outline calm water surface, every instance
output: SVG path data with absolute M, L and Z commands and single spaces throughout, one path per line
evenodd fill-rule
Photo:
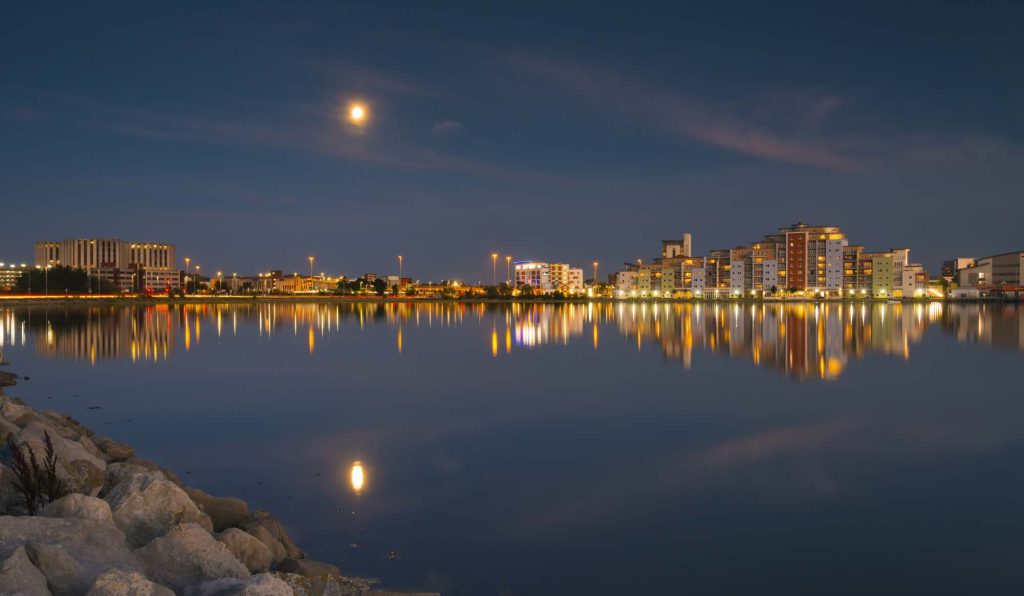
M 347 573 L 382 577 L 388 586 L 440 589 L 448 594 L 704 594 L 1021 593 L 1024 569 L 1024 309 L 1013 305 L 536 305 L 532 306 L 289 304 L 225 306 L 67 307 L 0 307 L 0 345 L 13 370 L 32 378 L 9 391 L 38 407 L 62 410 L 180 473 L 188 483 L 216 494 L 236 495 L 279 516 L 310 556 L 339 563 Z

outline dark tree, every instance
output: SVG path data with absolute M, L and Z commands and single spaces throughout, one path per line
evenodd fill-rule
M 93 292 L 100 293 L 112 293 L 118 291 L 113 285 L 95 275 L 90 275 L 85 270 L 63 266 L 50 267 L 48 272 L 41 269 L 32 269 L 21 275 L 17 281 L 14 291 L 21 292 L 28 292 L 30 286 L 33 293 L 40 294 L 46 292 L 50 294 L 79 293 L 88 293 L 91 287 Z

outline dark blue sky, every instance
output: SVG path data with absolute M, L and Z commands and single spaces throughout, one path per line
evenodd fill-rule
M 716 3 L 714 8 L 638 4 L 616 9 L 579 4 L 513 3 L 505 7 L 311 3 L 76 4 L 38 9 L 4 6 L 0 23 L 0 260 L 29 260 L 34 240 L 89 235 L 172 242 L 207 271 L 303 270 L 309 253 L 318 256 L 318 269 L 350 275 L 395 270 L 395 254 L 406 255 L 406 272 L 420 278 L 488 279 L 490 252 L 584 264 L 599 258 L 603 275 L 623 261 L 656 254 L 661 239 L 692 232 L 696 252 L 748 242 L 795 220 L 841 225 L 853 242 L 875 249 L 909 245 L 912 256 L 935 270 L 942 259 L 1024 249 L 1024 6 L 992 2 L 838 8 L 828 3 L 766 7 L 764 3 Z M 372 121 L 360 134 L 339 122 L 338 111 L 354 98 L 368 102 Z

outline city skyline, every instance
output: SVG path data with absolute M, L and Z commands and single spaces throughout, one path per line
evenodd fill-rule
M 885 247 L 898 237 L 931 272 L 947 258 L 1018 250 L 1017 231 L 1024 217 L 1020 103 L 1024 93 L 1018 58 L 1023 49 L 1006 5 L 772 9 L 746 4 L 738 21 L 734 7 L 648 14 L 633 10 L 506 7 L 439 10 L 377 6 L 246 7 L 244 20 L 230 9 L 201 7 L 167 18 L 156 7 L 132 6 L 102 17 L 83 7 L 14 8 L 0 47 L 11 59 L 0 66 L 0 132 L 6 140 L 0 175 L 5 218 L 15 222 L 0 239 L 3 258 L 28 260 L 22 248 L 39 238 L 85 236 L 164 238 L 202 262 L 214 256 L 238 270 L 256 271 L 272 262 L 301 271 L 309 254 L 328 271 L 385 270 L 400 253 L 421 279 L 489 279 L 491 252 L 526 259 L 550 256 L 583 266 L 646 257 L 649 238 L 691 230 L 698 254 L 762 233 L 763 222 L 833 222 L 865 245 Z

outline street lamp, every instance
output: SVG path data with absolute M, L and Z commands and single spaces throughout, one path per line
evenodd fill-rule
M 506 284 L 510 284 L 511 280 L 510 275 L 510 268 L 511 256 L 507 255 L 506 254 L 505 260 L 506 258 Z
M 189 257 L 185 257 L 184 259 L 186 267 L 185 266 L 186 278 L 184 281 L 186 281 L 186 286 L 184 291 L 187 292 L 187 279 L 188 275 L 187 275 L 190 270 L 190 263 L 191 259 Z
M 492 256 L 492 286 L 496 286 L 496 264 L 498 256 L 498 253 L 492 253 L 491 258 Z
M 217 284 L 217 288 L 218 294 L 222 289 L 222 272 L 218 270 L 217 274 L 218 280 Z
M 594 272 L 592 284 L 595 288 L 598 282 L 598 261 L 593 261 Z
M 309 256 L 308 259 L 310 267 L 310 276 L 312 279 L 313 275 L 313 266 L 315 259 L 313 256 Z
M 403 269 L 403 258 L 402 254 L 397 256 L 399 268 L 399 285 L 401 285 L 401 280 Z
M 200 266 L 196 264 L 195 269 L 196 273 L 194 283 L 194 289 L 195 293 L 198 293 L 198 286 L 200 270 Z

